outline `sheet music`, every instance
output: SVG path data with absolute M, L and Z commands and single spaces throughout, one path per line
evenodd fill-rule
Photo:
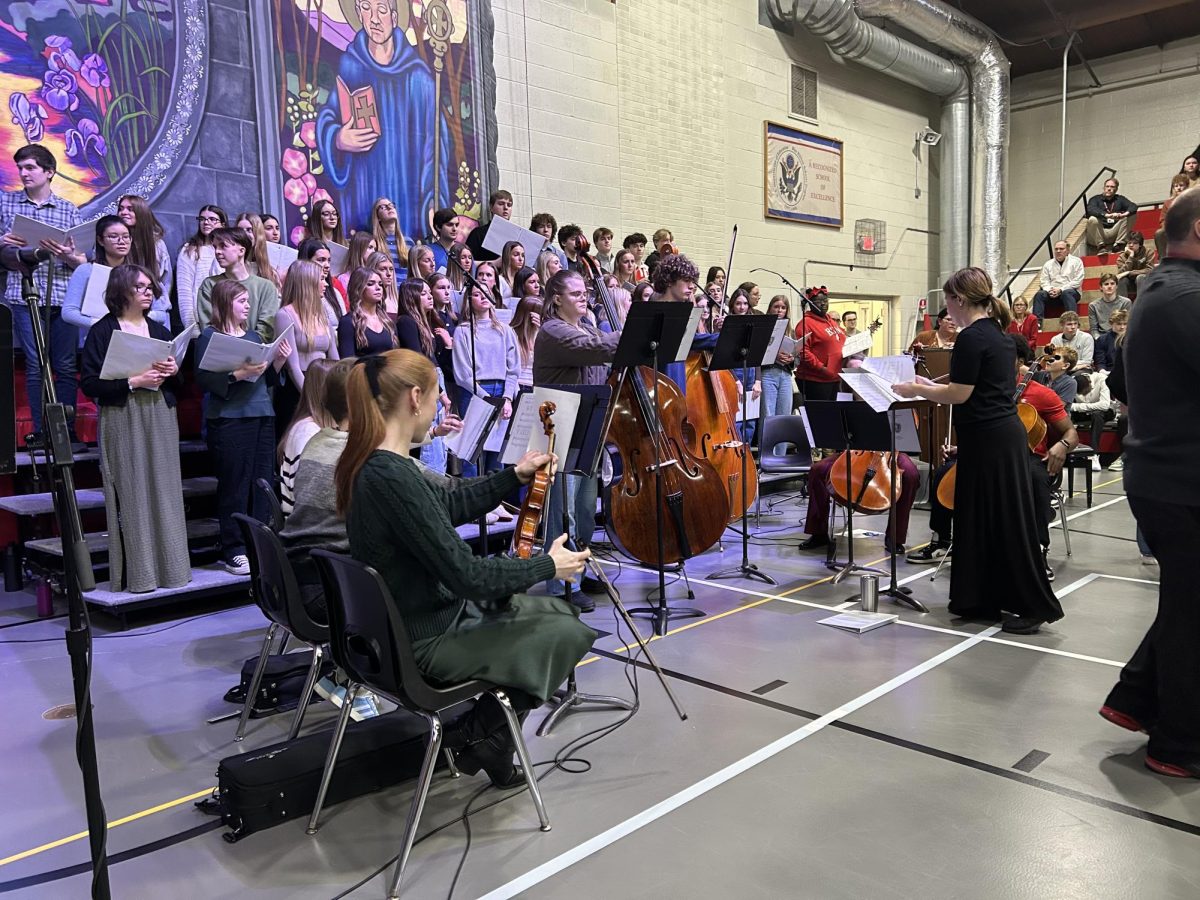
M 515 308 L 501 308 L 493 306 L 493 312 L 497 320 L 511 327 L 511 323 L 516 311 Z
M 181 366 L 190 344 L 190 343 L 199 332 L 199 326 L 193 323 L 172 341 L 171 349 L 171 353 L 177 365 Z
M 873 342 L 873 335 L 868 331 L 863 331 L 847 338 L 842 349 L 842 354 L 843 358 L 857 353 L 869 350 L 872 346 Z
M 549 240 L 540 234 L 521 227 L 509 220 L 499 216 L 494 216 L 489 224 L 483 247 L 498 256 L 502 254 L 504 245 L 510 241 L 517 241 L 521 243 L 525 252 L 526 262 L 532 267 L 542 249 L 549 244 Z
M 92 267 L 85 290 L 85 294 L 81 306 L 81 314 L 97 320 L 107 315 L 108 311 L 105 301 L 105 294 L 108 282 L 112 271 L 111 267 L 96 263 Z
M 673 362 L 685 362 L 691 350 L 699 325 L 705 310 L 701 307 L 695 307 L 692 311 L 684 335 L 684 337 L 680 344 L 678 353 Z
M 554 422 L 556 438 L 556 454 L 561 462 L 565 460 L 580 408 L 581 398 L 579 394 L 536 386 L 531 392 L 523 394 L 519 409 L 514 414 L 506 448 L 501 461 L 504 465 L 514 464 L 529 450 L 547 451 L 547 439 L 539 418 L 539 410 L 542 403 L 548 400 L 556 404 L 556 409 L 552 417 Z
M 324 241 L 330 252 L 331 274 L 335 275 L 344 273 L 348 255 L 348 247 L 333 241 Z
M 99 377 L 106 380 L 126 379 L 142 373 L 152 367 L 155 363 L 167 360 L 172 355 L 172 345 L 168 342 L 116 329 L 112 334 Z
M 282 276 L 287 270 L 298 258 L 298 249 L 279 243 L 267 242 L 269 261 L 278 274 Z
M 215 331 L 210 339 L 199 365 L 202 370 L 220 373 L 231 373 L 244 365 L 256 365 L 268 362 L 274 359 L 280 343 L 291 336 L 294 326 L 290 324 L 271 344 L 260 344 L 248 341 L 241 338 Z M 256 381 L 262 375 L 245 379 L 249 381 Z
M 485 451 L 498 453 L 502 451 L 512 422 L 516 414 L 515 409 L 513 415 L 506 419 L 501 416 L 497 418 L 495 422 L 489 431 L 483 447 Z
M 10 234 L 21 237 L 25 242 L 25 248 L 38 249 L 42 239 L 64 244 L 73 239 L 77 251 L 81 251 L 91 244 L 95 231 L 95 219 L 69 229 L 60 229 L 20 214 L 15 214 Z
M 764 358 L 764 363 L 772 365 L 780 352 L 794 353 L 795 342 L 787 337 L 788 319 L 779 319 L 774 328 Z M 786 343 L 791 343 L 791 349 L 787 348 Z
M 461 459 L 468 460 L 474 459 L 477 450 L 484 437 L 485 430 L 492 424 L 493 418 L 498 417 L 499 411 L 495 405 L 480 398 L 474 398 L 467 407 L 466 411 L 462 418 L 463 426 L 461 430 L 445 437 L 444 442 L 447 449 Z
M 754 397 L 752 391 L 746 395 L 744 419 L 747 423 L 755 421 L 760 417 L 761 411 L 761 392 L 758 397 Z M 737 409 L 735 417 L 739 423 L 743 420 L 743 414 L 739 401 L 739 408 Z
M 860 368 L 876 375 L 888 385 L 911 382 L 915 380 L 916 376 L 914 359 L 910 356 L 902 354 L 900 355 L 867 358 L 863 360 Z
M 890 390 L 890 384 L 868 371 L 857 372 L 842 372 L 840 377 L 854 392 L 876 412 L 883 412 L 889 409 L 893 403 L 904 400 Z

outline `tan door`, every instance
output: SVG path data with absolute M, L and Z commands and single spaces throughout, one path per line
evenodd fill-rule
M 892 352 L 893 340 L 890 317 L 892 298 L 880 297 L 838 297 L 831 294 L 830 303 L 830 313 L 840 318 L 847 312 L 857 313 L 857 328 L 860 332 L 866 330 L 875 322 L 880 323 L 874 332 L 871 355 L 884 356 Z

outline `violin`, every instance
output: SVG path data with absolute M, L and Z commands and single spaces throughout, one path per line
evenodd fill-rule
M 702 553 L 717 543 L 728 524 L 729 504 L 724 485 L 710 462 L 691 453 L 683 433 L 687 410 L 683 395 L 671 379 L 643 365 L 612 374 L 608 382 L 613 391 L 605 425 L 605 441 L 620 456 L 621 474 L 613 483 L 605 501 L 605 528 L 611 542 L 626 556 L 650 566 L 672 564 Z M 581 254 L 610 324 L 621 321 L 595 258 Z M 661 477 L 661 493 L 656 489 L 655 462 Z
M 541 528 L 553 479 L 553 458 L 534 473 L 515 524 L 513 550 L 515 556 L 522 559 L 530 559 Z M 544 401 L 539 408 L 539 417 L 548 442 L 547 452 L 553 457 L 555 442 L 555 427 L 552 417 L 556 410 L 556 404 L 551 401 Z
M 890 509 L 893 486 L 891 453 L 882 451 L 847 450 L 838 455 L 829 471 L 829 484 L 832 496 L 842 505 L 860 513 L 871 515 L 885 512 Z

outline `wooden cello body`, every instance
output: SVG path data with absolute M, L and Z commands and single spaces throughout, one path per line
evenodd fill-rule
M 832 495 L 840 505 L 851 508 L 856 512 L 871 515 L 885 512 L 890 508 L 893 485 L 890 452 L 858 450 L 847 450 L 839 454 L 829 470 L 829 482 Z
M 706 460 L 712 465 L 725 488 L 729 504 L 729 521 L 734 521 L 745 514 L 745 507 L 754 503 L 758 492 L 757 466 L 753 460 L 746 460 L 746 498 L 743 506 L 742 482 L 742 455 L 750 449 L 741 439 L 737 425 L 740 398 L 735 374 L 730 371 L 705 371 L 706 358 L 703 352 L 690 353 L 686 363 L 687 380 L 686 403 L 688 421 L 684 430 L 689 448 L 696 457 Z
M 611 541 L 623 554 L 648 565 L 673 564 L 705 551 L 717 543 L 729 521 L 729 504 L 725 486 L 710 462 L 691 454 L 683 433 L 688 410 L 683 394 L 671 379 L 644 366 L 620 375 L 615 373 L 608 382 L 613 389 L 607 440 L 621 458 L 621 475 L 614 481 L 608 494 L 605 527 Z M 662 483 L 661 509 L 656 492 L 655 472 L 656 444 Z M 655 429 L 653 399 L 656 380 L 660 426 Z M 660 559 L 658 521 L 662 520 Z

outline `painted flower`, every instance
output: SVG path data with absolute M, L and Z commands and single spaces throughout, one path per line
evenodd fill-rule
M 300 137 L 304 145 L 311 149 L 315 149 L 316 145 L 315 124 L 314 120 L 308 120 L 303 123 L 300 130 Z
M 100 134 L 97 124 L 91 119 L 86 117 L 80 120 L 78 129 L 72 128 L 66 133 L 66 147 L 68 156 L 86 162 L 87 151 L 92 148 L 100 156 L 106 155 L 107 149 L 106 142 Z
M 50 35 L 45 40 L 48 56 L 49 65 L 54 72 L 65 69 L 73 71 L 79 71 L 82 62 L 72 48 L 72 41 L 67 37 L 60 35 Z
M 107 65 L 103 58 L 94 53 L 84 57 L 80 71 L 82 78 L 93 88 L 107 87 L 111 84 Z
M 307 158 L 305 154 L 293 148 L 284 149 L 282 156 L 282 167 L 285 172 L 294 178 L 299 178 L 308 172 Z
M 48 113 L 41 104 L 32 103 L 24 93 L 15 92 L 10 95 L 9 106 L 12 117 L 12 123 L 17 125 L 21 128 L 29 142 L 37 142 L 41 140 L 45 131 L 44 120 L 48 119 Z
M 52 108 L 60 112 L 77 109 L 79 103 L 77 92 L 78 83 L 74 75 L 70 72 L 62 70 L 47 71 L 43 77 L 43 86 L 41 90 L 42 99 Z
M 309 192 L 307 188 L 303 182 L 296 178 L 287 180 L 284 186 L 284 195 L 286 200 L 293 205 L 299 207 L 307 203 Z
M 291 242 L 293 246 L 298 246 L 303 241 L 306 236 L 303 226 L 296 226 L 290 233 Z
M 314 205 L 321 200 L 333 201 L 333 197 L 324 189 L 314 189 L 311 194 L 311 198 Z M 316 183 L 314 178 L 313 183 L 313 187 L 315 188 Z

